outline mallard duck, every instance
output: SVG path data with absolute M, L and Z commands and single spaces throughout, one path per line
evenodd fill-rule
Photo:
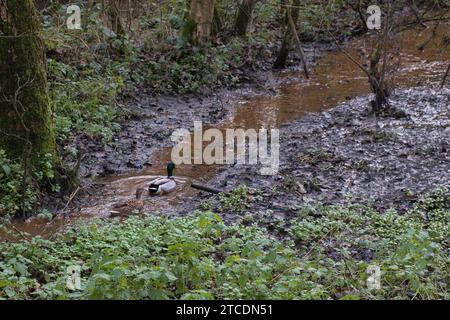
M 140 188 L 136 190 L 136 198 L 128 201 L 124 203 L 116 205 L 112 208 L 115 209 L 111 211 L 111 216 L 116 217 L 114 216 L 119 216 L 122 218 L 129 215 L 134 214 L 139 214 L 143 211 L 144 203 L 142 199 L 142 195 L 144 191 L 144 189 Z
M 166 194 L 171 192 L 176 188 L 176 184 L 175 180 L 173 176 L 173 171 L 175 168 L 175 164 L 171 162 L 167 165 L 167 174 L 168 174 L 167 178 L 160 177 L 150 182 L 149 189 L 149 193 L 152 194 L 157 195 L 161 195 Z

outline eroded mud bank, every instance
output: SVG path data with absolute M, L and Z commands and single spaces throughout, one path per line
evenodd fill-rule
M 259 176 L 257 167 L 235 166 L 233 170 L 226 169 L 220 175 L 217 185 L 231 189 L 242 183 L 262 190 L 263 199 L 254 204 L 262 210 L 267 209 L 284 212 L 295 212 L 299 205 L 310 203 L 336 204 L 349 202 L 367 204 L 384 210 L 392 207 L 402 211 L 409 207 L 417 200 L 417 196 L 433 190 L 438 185 L 450 187 L 450 88 L 436 89 L 419 87 L 398 90 L 391 96 L 391 104 L 406 114 L 401 117 L 374 117 L 369 111 L 370 96 L 361 97 L 341 104 L 329 111 L 318 113 L 311 113 L 289 124 L 281 129 L 281 162 L 279 175 L 271 177 Z

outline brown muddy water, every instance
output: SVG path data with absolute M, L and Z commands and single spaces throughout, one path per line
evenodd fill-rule
M 317 61 L 308 80 L 300 72 L 286 72 L 276 75 L 282 82 L 275 96 L 257 96 L 239 102 L 230 118 L 218 125 L 218 129 L 233 128 L 253 129 L 266 128 L 277 128 L 309 112 L 320 112 L 331 108 L 344 101 L 369 93 L 369 88 L 365 74 L 341 51 L 327 53 Z M 99 190 L 83 202 L 89 204 L 66 216 L 59 215 L 53 221 L 48 222 L 35 219 L 30 221 L 15 223 L 8 228 L 12 231 L 9 236 L 0 230 L 0 239 L 24 238 L 39 235 L 47 238 L 77 221 L 91 219 L 95 217 L 108 217 L 113 205 L 133 198 L 137 188 L 147 188 L 150 181 L 157 176 L 165 175 L 165 165 L 170 159 L 171 148 L 164 148 L 153 155 L 150 162 L 159 164 L 122 176 L 109 176 L 98 180 Z M 431 38 L 431 27 L 422 31 L 412 30 L 400 34 L 391 46 L 399 48 L 394 62 L 395 74 L 393 81 L 395 87 L 413 87 L 419 85 L 436 85 L 445 71 L 450 60 L 450 49 L 443 50 L 441 45 L 442 35 L 449 33 L 447 24 L 438 28 L 436 37 L 428 43 L 424 50 L 418 50 L 419 46 Z M 147 212 L 155 213 L 166 211 L 181 203 L 195 199 L 198 192 L 190 187 L 192 181 L 211 181 L 219 169 L 217 165 L 181 165 L 174 171 L 177 178 L 177 191 L 161 197 L 145 197 Z M 343 49 L 362 64 L 369 51 L 374 40 L 367 36 L 352 40 Z

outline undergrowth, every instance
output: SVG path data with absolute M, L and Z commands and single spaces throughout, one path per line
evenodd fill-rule
M 446 189 L 438 189 L 435 193 L 418 202 L 415 207 L 403 215 L 392 210 L 383 214 L 366 207 L 356 206 L 345 207 L 331 206 L 304 207 L 286 226 L 288 233 L 284 239 L 278 238 L 256 222 L 249 225 L 238 223 L 227 225 L 213 212 L 196 212 L 189 216 L 170 219 L 160 216 L 131 217 L 121 224 L 118 220 L 97 221 L 75 227 L 51 241 L 38 237 L 13 243 L 0 242 L 0 297 L 13 299 L 292 299 L 448 299 L 449 268 L 448 239 L 450 216 L 450 200 Z M 67 269 L 77 265 L 81 271 L 81 290 L 70 291 L 67 286 Z M 380 288 L 370 288 L 367 284 L 369 265 L 380 268 Z M 314 216 L 314 225 L 308 217 Z

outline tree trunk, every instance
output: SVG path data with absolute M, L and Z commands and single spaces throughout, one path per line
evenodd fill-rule
M 245 36 L 247 31 L 248 26 L 251 21 L 254 8 L 257 1 L 258 0 L 242 0 L 241 4 L 239 5 L 238 12 L 235 24 L 234 31 L 235 35 L 240 36 Z
M 387 13 L 385 19 L 383 31 L 380 35 L 370 58 L 369 78 L 369 82 L 371 89 L 375 96 L 375 99 L 371 102 L 374 113 L 379 114 L 389 108 L 388 104 L 389 90 L 386 79 L 387 73 L 386 69 L 389 62 L 388 49 L 388 38 L 391 25 L 392 11 L 390 2 L 387 3 Z
M 40 23 L 32 0 L 0 0 L 0 147 L 6 150 L 12 158 L 21 158 L 32 167 L 39 167 L 41 158 L 48 153 L 52 159 L 56 161 L 56 145 L 52 114 L 47 88 L 46 65 L 43 44 L 40 34 Z
M 286 11 L 285 18 L 285 32 L 281 48 L 278 55 L 273 67 L 277 69 L 281 69 L 285 68 L 290 49 L 292 45 L 293 34 L 291 29 L 286 6 L 289 5 L 289 1 L 282 1 L 282 5 Z M 300 0 L 293 0 L 293 7 L 291 11 L 292 19 L 296 25 L 298 20 L 299 14 L 299 10 Z
M 120 18 L 120 13 L 118 0 L 110 0 L 108 6 L 109 4 L 108 11 L 109 17 L 111 24 L 112 31 L 116 34 L 116 37 L 121 39 L 125 38 L 127 34 L 123 26 L 122 22 Z
M 191 0 L 190 4 L 189 15 L 188 21 L 183 31 L 183 35 L 191 42 L 202 44 L 209 40 L 211 36 L 213 27 L 214 9 L 214 0 Z
M 375 100 L 371 102 L 374 113 L 380 113 L 384 105 L 386 104 L 387 100 L 388 93 L 384 85 L 384 81 L 383 81 L 381 73 L 378 68 L 378 65 L 380 61 L 383 49 L 379 44 L 374 51 L 370 59 L 370 65 L 369 74 L 370 72 L 369 82 L 371 89 L 375 96 Z

